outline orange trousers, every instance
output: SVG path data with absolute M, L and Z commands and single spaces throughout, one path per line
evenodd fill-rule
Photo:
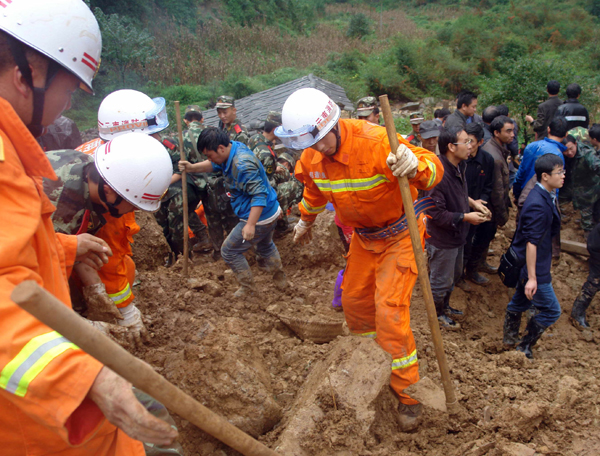
M 350 331 L 354 334 L 372 338 L 387 352 L 392 355 L 391 387 L 399 397 L 400 401 L 409 405 L 419 403 L 402 391 L 419 380 L 418 364 L 416 346 L 410 324 L 410 300 L 418 275 L 410 238 L 408 230 L 398 235 L 379 240 L 368 240 L 357 234 L 352 236 L 342 288 L 342 301 L 345 317 Z M 425 226 L 421 217 L 418 224 L 423 248 L 425 237 Z
M 140 228 L 136 222 L 134 212 L 130 212 L 119 218 L 115 218 L 107 214 L 103 214 L 107 222 L 95 235 L 106 241 L 113 252 L 113 256 L 109 258 L 109 262 L 102 267 L 98 272 L 99 276 L 106 288 L 107 293 L 115 304 L 117 308 L 123 308 L 130 304 L 134 298 L 132 287 L 135 277 L 135 264 L 131 256 L 132 255 L 131 244 L 133 241 L 133 235 L 139 232 Z
M 207 225 L 207 220 L 205 214 L 204 206 L 203 205 L 201 201 L 195 211 L 196 213 L 199 217 L 201 221 L 204 225 Z M 195 237 L 195 236 L 190 228 L 188 227 L 189 238 L 191 238 Z

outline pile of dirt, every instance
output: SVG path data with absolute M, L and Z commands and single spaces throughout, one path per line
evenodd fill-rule
M 458 418 L 426 406 L 422 426 L 412 434 L 397 431 L 393 401 L 380 397 L 371 426 L 365 427 L 365 420 L 357 419 L 357 405 L 351 399 L 352 391 L 337 391 L 339 368 L 351 358 L 352 350 L 339 350 L 340 344 L 357 344 L 352 336 L 339 336 L 330 343 L 318 344 L 300 338 L 279 319 L 278 314 L 301 315 L 325 319 L 342 318 L 330 307 L 336 275 L 344 265 L 343 251 L 336 232 L 331 229 L 332 213 L 320 214 L 310 246 L 293 245 L 290 235 L 276 241 L 291 285 L 286 292 L 276 290 L 269 275 L 259 269 L 249 254 L 259 293 L 246 301 L 232 299 L 238 283 L 223 261 L 213 262 L 208 255 L 193 258 L 188 279 L 181 276 L 181 263 L 168 270 L 161 265 L 168 250 L 160 230 L 151 216 L 137 217 L 142 230 L 133 247 L 141 284 L 135 288 L 138 302 L 152 336 L 150 343 L 135 353 L 151 364 L 156 370 L 196 399 L 273 448 L 277 447 L 310 401 L 315 405 L 312 428 L 281 455 L 478 455 L 600 455 L 600 358 L 597 345 L 600 339 L 596 332 L 578 332 L 567 320 L 573 302 L 587 276 L 586 259 L 563 253 L 553 267 L 554 287 L 564 312 L 558 322 L 546 332 L 534 350 L 535 360 L 529 361 L 520 353 L 503 350 L 501 342 L 504 312 L 511 295 L 495 276 L 486 287 L 471 285 L 473 291 L 454 290 L 451 305 L 464 311 L 459 332 L 442 332 L 451 374 L 462 411 Z M 418 352 L 420 374 L 441 387 L 441 381 L 428 326 L 421 290 L 417 284 L 412 299 L 411 316 Z M 181 442 L 189 456 L 232 455 L 236 453 L 175 416 L 181 432 Z M 512 222 L 498 232 L 489 261 L 496 266 L 515 229 Z M 567 209 L 563 238 L 584 242 L 575 211 Z M 597 297 L 588 311 L 591 326 L 600 329 L 600 313 Z M 317 381 L 310 375 L 328 371 L 335 393 L 326 387 L 330 382 Z

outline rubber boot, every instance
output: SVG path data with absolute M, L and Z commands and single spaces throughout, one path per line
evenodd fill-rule
M 521 320 L 521 312 L 516 312 L 506 311 L 503 329 L 503 344 L 509 347 L 513 347 L 520 342 L 519 335 L 519 331 Z
M 166 256 L 164 267 L 169 268 L 173 266 L 177 260 L 177 255 L 172 251 L 171 250 L 168 254 L 167 258 Z
M 440 327 L 445 328 L 451 330 L 456 330 L 460 329 L 460 325 L 451 318 L 445 314 L 445 295 L 444 298 L 438 299 L 439 300 L 434 299 L 438 320 Z
M 570 319 L 573 325 L 579 330 L 590 329 L 590 326 L 586 318 L 586 311 L 589 306 L 591 302 L 591 298 L 585 294 L 583 290 L 582 290 L 574 302 L 570 316 Z
M 249 269 L 234 274 L 240 285 L 240 287 L 234 294 L 234 298 L 244 298 L 252 296 L 255 294 L 255 286 L 252 273 Z
M 521 342 L 516 348 L 516 350 L 524 353 L 527 358 L 532 359 L 533 357 L 532 352 L 532 348 L 537 342 L 543 333 L 547 329 L 543 327 L 532 318 L 529 322 L 526 328 L 527 333 L 526 333 Z
M 342 291 L 341 287 L 343 280 L 343 276 L 345 269 L 339 271 L 336 281 L 334 291 L 334 296 L 332 302 L 332 306 L 334 310 L 339 311 L 343 311 L 342 302 Z
M 465 278 L 478 285 L 485 285 L 489 283 L 489 279 L 483 276 L 476 270 L 467 270 L 466 275 L 465 273 Z
M 199 233 L 194 233 L 196 241 L 193 246 L 192 249 L 193 252 L 210 252 L 213 248 L 213 244 L 208 234 L 207 230 L 203 230 Z
M 281 259 L 278 254 L 268 258 L 261 258 L 260 262 L 266 270 L 273 273 L 273 280 L 275 285 L 278 290 L 284 291 L 288 286 L 288 282 L 285 274 L 282 267 Z
M 447 315 L 453 315 L 462 316 L 464 313 L 460 310 L 453 308 L 449 305 L 451 293 L 452 292 L 448 292 L 445 297 L 444 300 L 444 310 Z
M 409 405 L 400 403 L 398 407 L 399 417 L 400 430 L 404 432 L 410 432 L 416 430 L 420 423 L 420 419 L 422 415 L 422 404 L 418 403 L 413 405 Z

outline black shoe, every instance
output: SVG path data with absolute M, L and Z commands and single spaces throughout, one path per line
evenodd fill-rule
M 459 324 L 446 315 L 440 315 L 439 317 L 438 315 L 438 320 L 440 327 L 450 330 L 456 330 L 460 329 L 460 324 Z
M 570 316 L 570 320 L 577 329 L 582 330 L 591 328 L 586 318 L 586 311 L 592 301 L 581 293 L 574 302 Z
M 448 305 L 444 309 L 446 314 L 451 315 L 461 316 L 464 314 L 463 311 L 453 308 Z
M 478 285 L 484 285 L 488 284 L 490 280 L 487 278 L 478 273 L 479 272 L 473 271 L 475 272 L 467 272 L 465 276 L 465 278 Z
M 177 255 L 173 252 L 169 252 L 168 256 L 166 257 L 164 266 L 167 268 L 169 268 L 173 266 L 177 260 Z
M 472 289 L 469 283 L 462 278 L 456 283 L 456 286 L 466 292 L 471 292 L 472 290 Z
M 205 230 L 201 235 L 197 236 L 194 238 L 190 239 L 191 243 L 191 251 L 198 253 L 205 253 L 210 252 L 213 248 L 213 244 Z
M 498 270 L 498 268 L 496 267 L 494 267 L 487 263 L 485 260 L 480 268 L 480 271 L 489 274 L 497 274 Z
M 538 324 L 535 319 L 531 319 L 528 324 L 526 328 L 526 333 L 521 342 L 516 348 L 516 350 L 524 353 L 527 358 L 532 359 L 533 357 L 532 352 L 532 348 L 537 342 L 543 333 L 547 329 Z
M 503 344 L 510 347 L 514 347 L 516 345 L 520 342 L 519 335 L 519 331 L 521 320 L 521 312 L 516 312 L 506 311 L 503 329 Z

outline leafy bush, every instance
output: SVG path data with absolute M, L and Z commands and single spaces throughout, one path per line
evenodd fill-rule
M 370 20 L 365 14 L 361 13 L 352 16 L 346 35 L 351 38 L 362 38 L 370 34 L 371 32 Z

